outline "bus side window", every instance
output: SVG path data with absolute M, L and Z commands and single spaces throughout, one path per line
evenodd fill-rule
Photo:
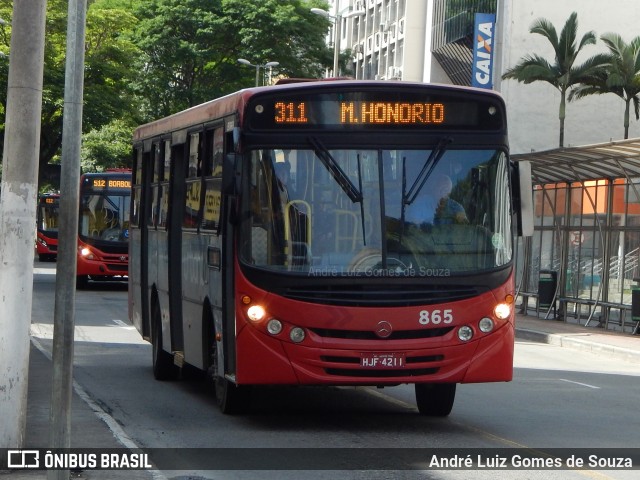
M 205 131 L 205 149 L 203 153 L 202 172 L 205 177 L 204 184 L 204 201 L 201 228 L 205 230 L 214 230 L 218 228 L 220 219 L 221 188 L 222 163 L 224 152 L 224 132 L 222 126 Z
M 148 226 L 153 227 L 158 225 L 159 194 L 160 188 L 159 183 L 162 179 L 163 170 L 161 145 L 157 143 L 154 143 L 153 148 L 153 166 L 151 190 L 151 197 L 150 195 L 151 206 L 149 214 L 150 216 Z
M 199 147 L 200 135 L 199 133 L 195 133 L 190 135 L 189 157 L 189 161 L 187 177 L 192 178 L 200 176 L 201 172 L 200 171 L 201 166 L 200 163 Z
M 169 205 L 169 197 L 168 199 L 169 191 L 170 170 L 171 158 L 171 148 L 170 141 L 166 140 L 164 142 L 164 153 L 163 157 L 164 161 L 164 168 L 161 182 L 159 188 L 158 200 L 160 204 L 159 209 L 158 227 L 165 228 L 167 224 Z
M 222 176 L 223 165 L 224 149 L 224 133 L 222 128 L 217 128 L 214 132 L 213 138 L 212 159 L 212 176 L 217 177 Z
M 135 169 L 134 168 L 135 176 L 133 180 L 134 187 L 132 192 L 133 198 L 132 197 L 133 207 L 133 215 L 131 219 L 131 225 L 138 228 L 140 220 L 140 215 L 142 184 L 142 163 L 144 155 L 142 151 L 142 144 L 140 147 L 136 150 Z
M 205 185 L 206 190 L 205 193 L 203 218 L 201 227 L 204 229 L 211 230 L 216 229 L 220 220 L 220 207 L 221 203 L 220 180 L 211 178 L 206 180 Z

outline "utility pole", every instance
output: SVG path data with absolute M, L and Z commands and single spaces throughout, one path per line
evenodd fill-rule
M 75 293 L 77 262 L 77 240 L 79 201 L 80 161 L 83 103 L 85 31 L 87 0 L 69 0 L 68 11 L 62 148 L 61 165 L 61 189 L 54 320 L 53 353 L 53 379 L 50 416 L 50 448 L 70 448 L 70 442 L 74 344 L 75 312 Z M 48 470 L 47 480 L 69 480 L 69 470 Z
M 30 341 L 29 336 L 32 303 L 34 246 L 36 222 L 37 186 L 40 141 L 43 79 L 46 0 L 23 0 L 13 2 L 13 11 L 7 95 L 5 138 L 3 156 L 0 207 L 0 448 L 22 448 L 25 440 Z

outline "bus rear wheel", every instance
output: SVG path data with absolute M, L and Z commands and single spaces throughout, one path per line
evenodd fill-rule
M 455 383 L 430 384 L 426 383 L 415 384 L 415 393 L 417 406 L 420 414 L 427 416 L 437 416 L 441 417 L 448 416 L 452 409 L 455 399 L 456 387 Z
M 156 380 L 171 380 L 177 378 L 177 368 L 174 364 L 172 355 L 164 351 L 162 341 L 162 331 L 159 305 L 155 301 L 151 314 L 151 334 L 153 369 L 153 373 Z

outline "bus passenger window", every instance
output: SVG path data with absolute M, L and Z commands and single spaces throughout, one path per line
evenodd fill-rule
M 198 180 L 194 181 L 190 181 L 187 185 L 185 204 L 185 208 L 183 220 L 183 227 L 188 228 L 197 228 L 198 224 L 199 211 L 200 207 L 200 202 L 201 182 Z
M 188 168 L 188 172 L 187 176 L 190 178 L 196 177 L 200 175 L 200 168 L 199 145 L 200 133 L 190 135 L 189 163 Z
M 213 140 L 213 165 L 212 176 L 217 177 L 222 176 L 223 163 L 224 147 L 224 133 L 222 128 L 218 128 L 214 131 Z
M 204 208 L 202 224 L 202 229 L 214 229 L 218 226 L 220 218 L 221 195 L 219 179 L 218 181 L 211 179 L 207 179 L 205 187 L 206 188 L 205 195 Z

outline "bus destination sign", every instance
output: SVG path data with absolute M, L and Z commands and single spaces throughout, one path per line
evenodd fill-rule
M 337 102 L 337 123 L 344 125 L 361 124 L 365 125 L 384 124 L 441 124 L 445 122 L 445 105 L 441 103 L 419 103 L 397 102 L 343 102 Z M 301 101 L 299 102 L 276 102 L 274 106 L 275 113 L 274 118 L 275 123 L 289 124 L 304 123 L 310 123 L 306 113 L 309 109 L 308 102 Z
M 89 183 L 88 187 L 96 190 L 102 190 L 109 189 L 107 190 L 122 189 L 129 190 L 131 187 L 131 180 L 127 178 L 120 178 L 98 177 L 91 177 L 87 179 Z
M 269 130 L 288 130 L 349 129 L 354 130 L 375 128 L 399 130 L 427 130 L 453 128 L 475 130 L 499 130 L 504 126 L 503 109 L 495 99 L 487 97 L 478 98 L 467 96 L 432 94 L 414 90 L 393 92 L 366 91 L 333 93 L 315 93 L 311 92 L 281 95 L 273 94 L 255 97 L 250 103 L 248 112 L 248 124 L 252 130 L 260 131 Z

